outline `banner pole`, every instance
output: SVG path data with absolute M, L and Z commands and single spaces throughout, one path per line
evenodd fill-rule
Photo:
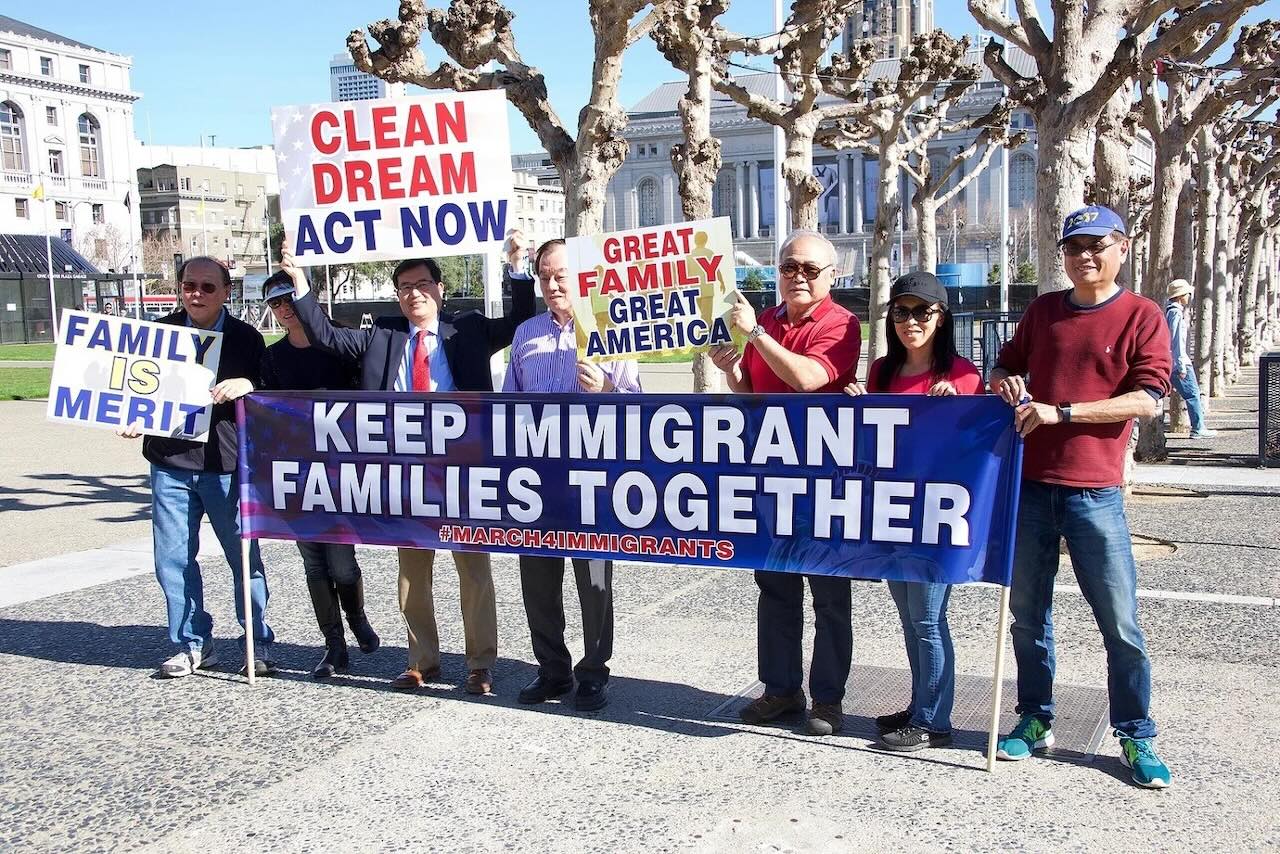
M 237 511 L 239 528 L 241 536 L 241 575 L 243 607 L 245 616 L 245 634 L 246 670 L 248 686 L 255 685 L 254 647 L 254 622 L 252 610 L 250 555 L 253 538 L 245 526 L 244 511 L 248 497 L 248 469 L 247 424 L 245 407 L 246 399 L 242 397 L 235 401 L 237 428 L 237 466 L 238 492 Z
M 995 661 L 992 692 L 992 701 L 988 741 L 986 770 L 992 774 L 995 768 L 997 743 L 999 732 L 1004 666 L 1004 652 L 1008 623 L 1008 611 L 1010 592 L 1010 586 L 1001 586 L 995 653 Z
M 245 626 L 245 632 L 246 670 L 248 685 L 252 687 L 255 683 L 254 648 L 254 621 L 252 611 L 252 605 L 250 567 L 250 561 L 251 539 L 242 536 L 241 541 L 241 573 L 243 606 L 246 617 Z

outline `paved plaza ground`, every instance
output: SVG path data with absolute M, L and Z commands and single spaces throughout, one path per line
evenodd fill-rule
M 154 667 L 169 654 L 160 592 L 151 574 L 149 491 L 137 442 L 44 422 L 43 402 L 0 402 L 0 834 L 0 850 L 29 851 L 830 851 L 964 850 L 1251 851 L 1280 849 L 1280 830 L 1270 794 L 1280 773 L 1280 513 L 1280 470 L 1256 470 L 1256 386 L 1248 379 L 1212 407 L 1217 440 L 1172 439 L 1170 465 L 1140 468 L 1129 520 L 1143 547 L 1141 622 L 1152 650 L 1159 745 L 1174 774 L 1174 787 L 1156 793 L 1132 787 L 1108 732 L 1097 751 L 1064 750 L 986 774 L 981 751 L 982 692 L 964 694 L 962 745 L 907 757 L 878 752 L 865 735 L 870 718 L 904 703 L 900 690 L 856 690 L 846 699 L 847 731 L 831 738 L 806 738 L 794 726 L 752 727 L 737 723 L 731 711 L 755 686 L 755 587 L 747 572 L 646 565 L 620 565 L 615 574 L 617 623 L 611 705 L 599 713 L 577 714 L 566 704 L 519 707 L 514 695 L 535 674 L 513 558 L 494 559 L 501 637 L 494 695 L 475 699 L 462 692 L 461 623 L 449 558 L 441 554 L 436 593 L 445 665 L 442 680 L 411 696 L 385 686 L 404 664 L 405 642 L 395 603 L 395 560 L 390 550 L 361 549 L 371 618 L 387 644 L 371 657 L 354 653 L 352 674 L 318 684 L 308 678 L 320 644 L 294 545 L 264 543 L 282 672 L 250 688 L 237 675 L 229 571 L 208 533 L 202 565 L 223 663 L 213 672 L 175 681 L 153 679 Z M 1106 686 L 1100 638 L 1065 564 L 1056 601 L 1063 713 L 1088 721 Z M 897 617 L 883 585 L 857 583 L 854 592 L 855 681 L 880 673 L 882 686 L 906 665 Z M 950 615 L 962 675 L 990 680 L 998 591 L 962 586 L 953 593 Z M 648 391 L 688 390 L 684 366 L 653 366 L 644 372 Z M 578 612 L 568 593 L 571 632 Z

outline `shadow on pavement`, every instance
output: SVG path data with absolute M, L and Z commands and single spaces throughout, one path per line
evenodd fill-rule
M 480 696 L 466 694 L 461 686 L 467 674 L 464 655 L 445 652 L 441 654 L 442 676 L 412 693 L 390 688 L 389 679 L 401 671 L 407 651 L 404 646 L 385 645 L 368 657 L 351 645 L 352 672 L 315 683 L 309 673 L 322 654 L 322 647 L 278 642 L 272 645 L 280 670 L 268 680 L 301 682 L 337 689 L 356 689 L 388 694 L 500 706 L 516 711 L 595 719 L 702 737 L 730 735 L 742 729 L 708 723 L 704 718 L 714 709 L 724 704 L 731 697 L 688 685 L 613 675 L 609 681 L 610 704 L 597 712 L 579 712 L 572 707 L 571 696 L 537 705 L 521 705 L 516 701 L 519 690 L 536 676 L 536 665 L 513 659 L 500 659 L 494 667 L 496 693 Z M 141 671 L 139 677 L 167 681 L 155 675 L 158 664 L 174 652 L 162 627 L 137 625 L 108 626 L 82 621 L 43 621 L 0 618 L 0 655 L 12 655 L 60 663 Z M 217 637 L 219 662 L 210 670 L 197 673 L 204 678 L 233 679 L 243 662 L 238 644 L 225 637 Z
M 125 512 L 117 516 L 101 517 L 99 521 L 138 521 L 150 518 L 151 492 L 148 475 L 117 475 L 89 476 L 66 473 L 42 473 L 26 475 L 26 479 L 56 484 L 55 488 L 22 488 L 0 487 L 0 511 L 35 511 L 48 509 L 56 504 L 34 504 L 24 499 L 34 496 L 47 496 L 55 500 L 58 508 L 81 507 L 104 504 L 120 504 Z

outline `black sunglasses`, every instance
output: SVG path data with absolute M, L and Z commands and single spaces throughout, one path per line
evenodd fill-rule
M 811 281 L 815 279 L 824 271 L 834 265 L 830 264 L 819 266 L 810 262 L 801 263 L 793 261 L 784 261 L 778 268 L 779 272 L 784 276 L 790 278 L 794 278 L 798 273 L 803 272 L 806 279 Z
M 893 306 L 890 311 L 890 315 L 894 323 L 904 323 L 913 318 L 920 324 L 927 323 L 935 313 L 941 313 L 941 311 L 928 305 L 919 305 L 911 309 L 901 306 Z
M 183 292 L 188 293 L 194 293 L 198 291 L 208 294 L 213 294 L 219 287 L 215 284 L 206 282 L 202 283 L 191 282 L 183 281 L 182 286 Z
M 268 308 L 275 309 L 287 304 L 292 304 L 293 300 L 291 295 L 286 294 L 271 298 L 266 301 Z

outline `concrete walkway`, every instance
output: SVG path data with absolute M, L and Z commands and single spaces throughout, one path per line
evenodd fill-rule
M 534 672 L 514 559 L 494 560 L 501 635 L 494 695 L 467 697 L 457 585 L 442 553 L 435 591 L 445 665 L 442 679 L 412 696 L 388 691 L 385 680 L 404 666 L 405 642 L 396 604 L 394 555 L 387 549 L 360 549 L 371 619 L 386 643 L 374 656 L 354 654 L 352 673 L 321 684 L 306 676 L 321 653 L 299 558 L 293 544 L 264 542 L 281 675 L 249 689 L 239 676 L 228 566 L 206 530 L 200 560 L 223 662 L 216 670 L 175 682 L 150 678 L 156 664 L 169 654 L 160 593 L 151 573 L 149 498 L 140 447 L 108 433 L 46 424 L 42 402 L 0 403 L 0 622 L 0 850 L 309 851 L 333 849 L 407 851 L 617 851 L 1268 850 L 1280 845 L 1274 817 L 1257 795 L 1280 775 L 1280 720 L 1258 712 L 1280 705 L 1280 517 L 1273 474 L 1237 465 L 1139 467 L 1140 480 L 1167 486 L 1138 490 L 1127 509 L 1134 534 L 1168 546 L 1139 567 L 1141 619 L 1154 662 L 1154 707 L 1162 753 L 1174 769 L 1174 788 L 1155 793 L 1132 788 L 1109 735 L 1094 758 L 1063 752 L 984 773 L 981 753 L 963 746 L 908 756 L 884 754 L 862 734 L 870 716 L 900 708 L 906 691 L 846 696 L 848 732 L 820 740 L 799 735 L 796 726 L 748 727 L 721 712 L 759 686 L 755 681 L 755 588 L 749 572 L 631 564 L 615 569 L 617 630 L 610 706 L 598 713 L 576 714 L 567 703 L 520 706 L 514 696 Z M 1106 685 L 1104 656 L 1092 615 L 1064 563 L 1055 608 L 1063 714 Z M 855 663 L 876 668 L 905 668 L 899 620 L 881 584 L 854 585 Z M 967 585 L 954 590 L 949 611 L 961 675 L 990 679 L 996 591 Z M 1174 454 L 1240 456 L 1228 435 Z M 572 586 L 566 594 L 570 649 L 581 648 Z M 676 384 L 689 366 L 651 366 Z M 980 704 L 957 710 L 957 719 L 981 720 Z M 1005 693 L 1005 726 L 1012 717 L 1013 694 Z

